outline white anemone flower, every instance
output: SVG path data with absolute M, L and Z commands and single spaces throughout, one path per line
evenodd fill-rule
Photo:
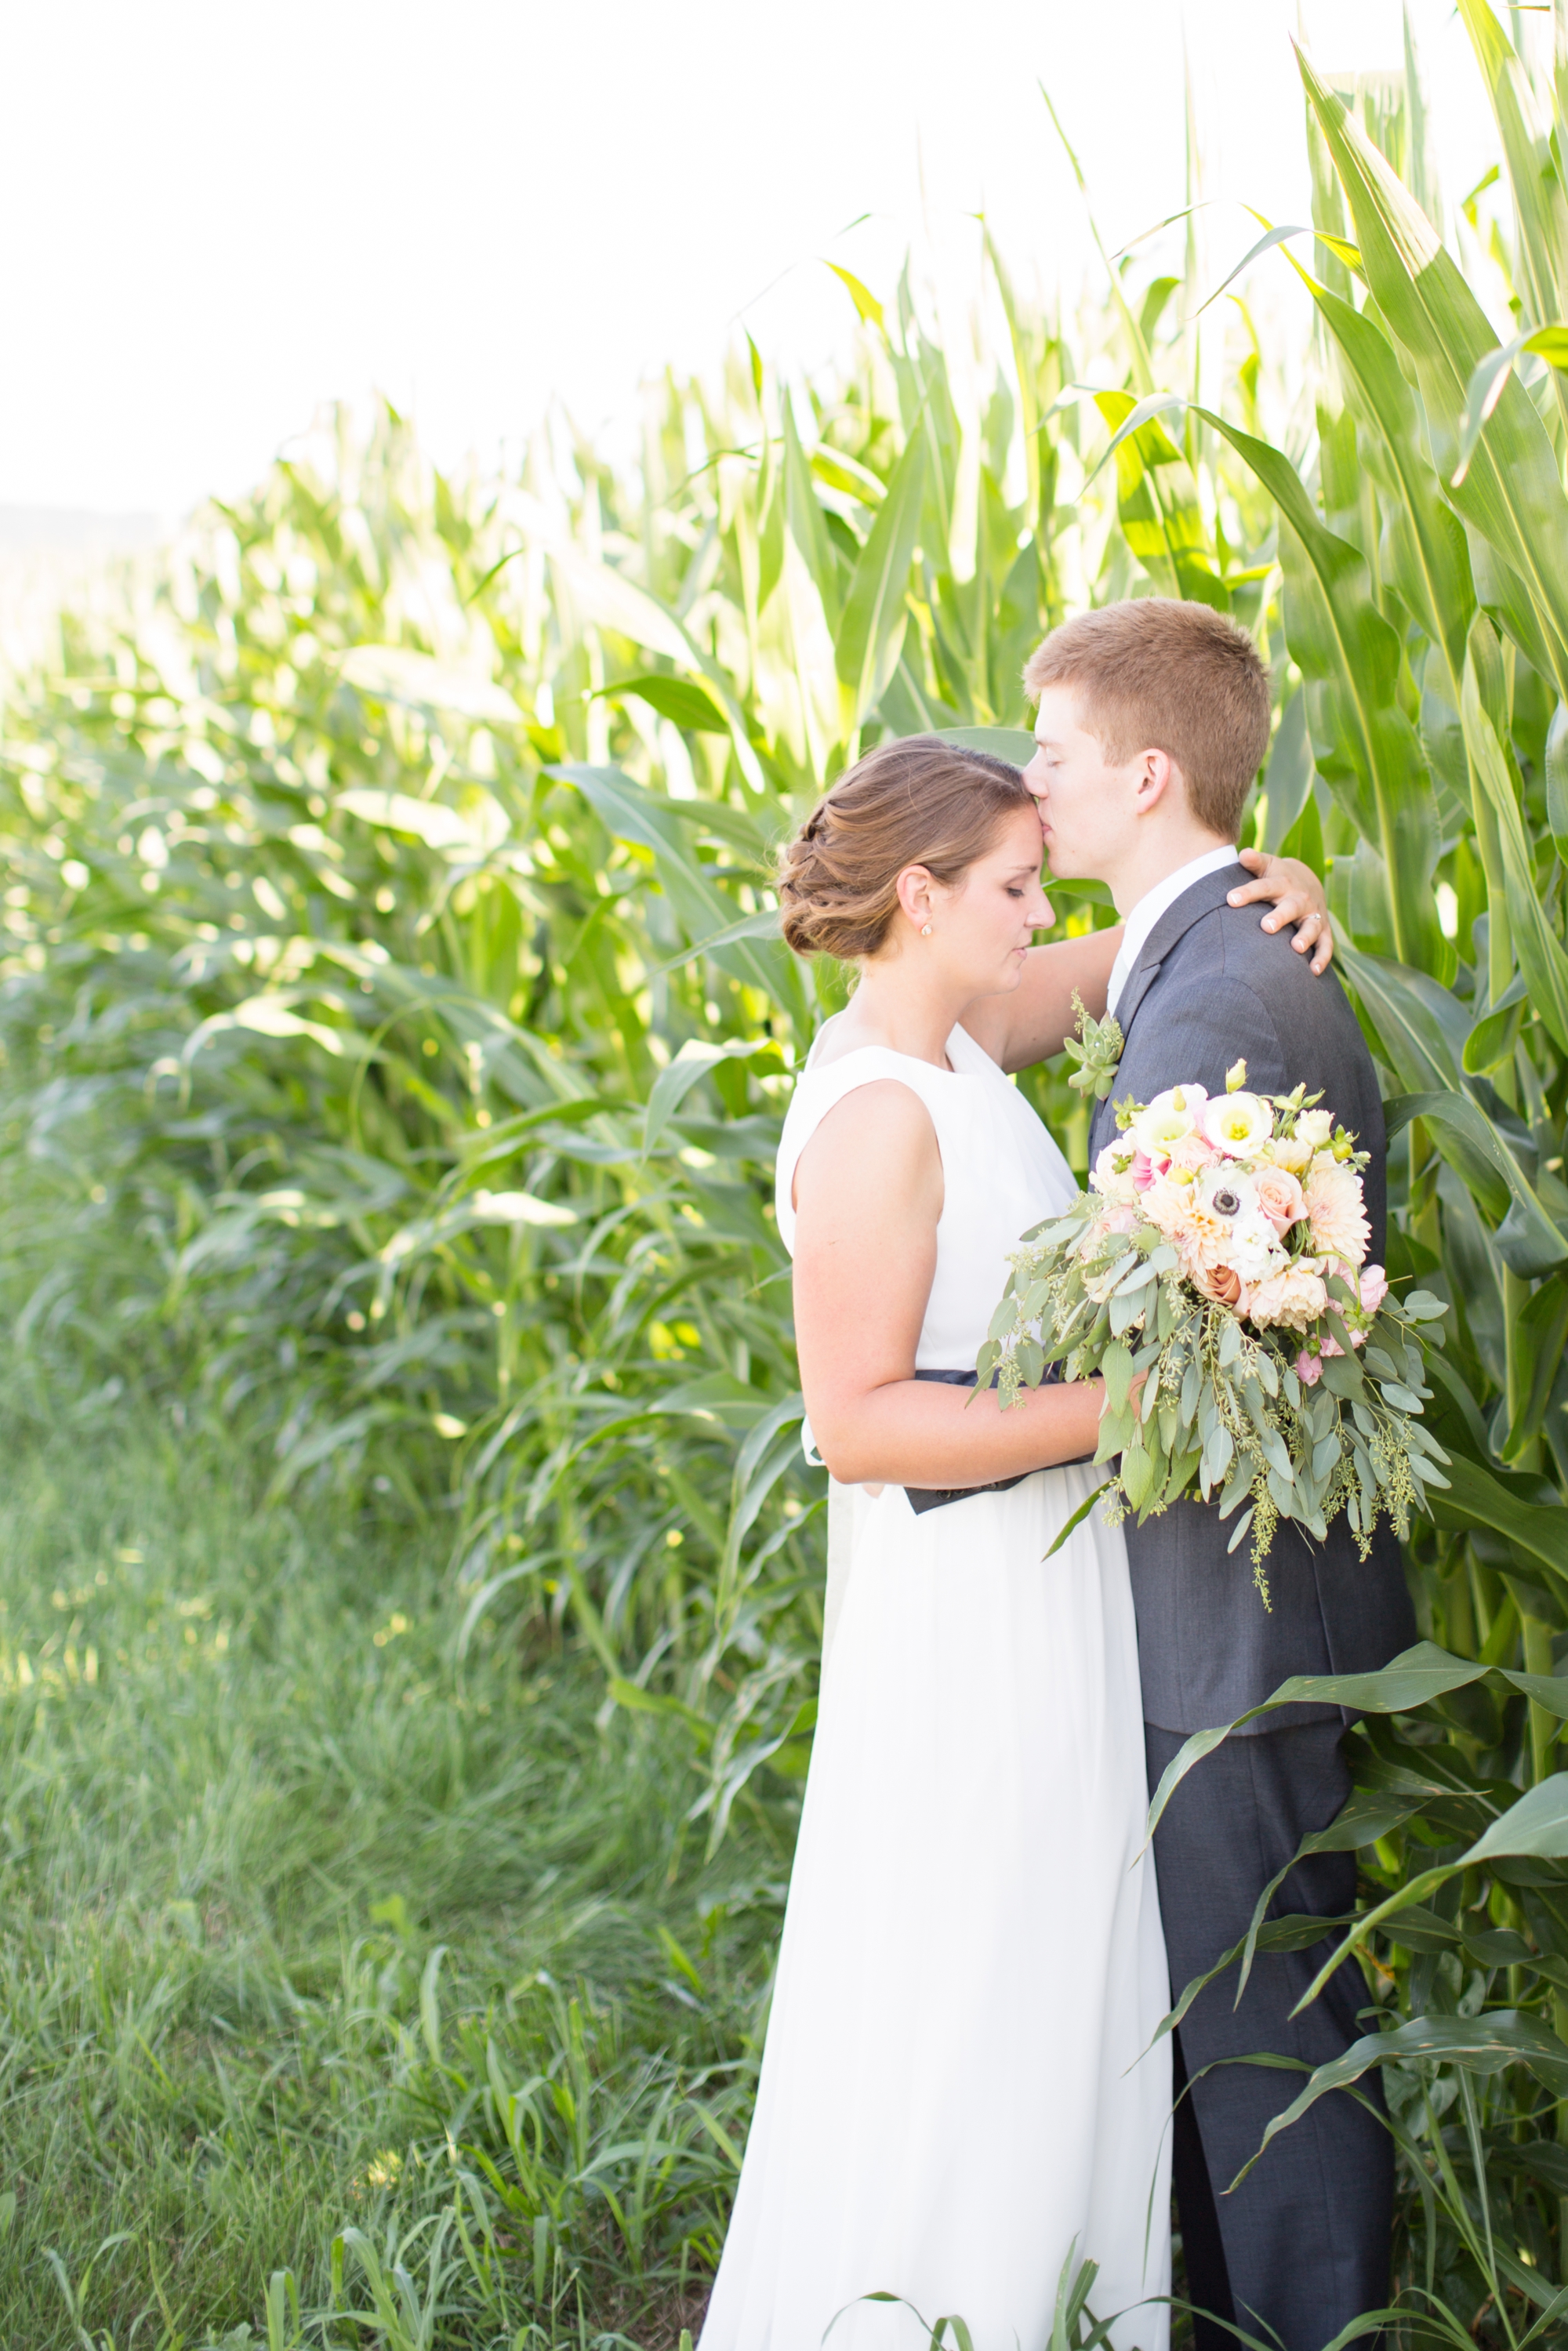
M 1260 1213 L 1254 1180 L 1224 1161 L 1203 1169 L 1197 1180 L 1197 1195 L 1205 1210 L 1228 1223 Z
M 1166 1154 L 1172 1146 L 1195 1131 L 1208 1098 L 1203 1087 L 1190 1084 L 1168 1089 L 1155 1096 L 1133 1122 L 1132 1132 L 1139 1149 L 1151 1158 Z
M 1202 1131 L 1212 1146 L 1230 1156 L 1248 1156 L 1272 1135 L 1273 1113 L 1266 1103 L 1249 1092 L 1239 1091 L 1205 1102 L 1201 1115 Z

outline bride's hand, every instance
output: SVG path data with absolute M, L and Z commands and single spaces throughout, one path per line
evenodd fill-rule
M 1228 903 L 1235 907 L 1260 901 L 1272 902 L 1273 911 L 1263 918 L 1261 928 L 1273 933 L 1290 923 L 1297 926 L 1291 945 L 1299 954 L 1312 953 L 1311 969 L 1318 975 L 1326 969 L 1333 955 L 1334 939 L 1324 892 L 1319 876 L 1302 862 L 1247 849 L 1238 852 L 1239 859 L 1258 879 L 1229 893 Z

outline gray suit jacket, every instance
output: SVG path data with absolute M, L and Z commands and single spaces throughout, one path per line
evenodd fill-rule
M 1287 1521 L 1267 1561 L 1272 1608 L 1266 1611 L 1253 1585 L 1249 1540 L 1228 1553 L 1234 1521 L 1221 1522 L 1216 1509 L 1193 1500 L 1125 1529 L 1138 1625 L 1145 1719 L 1181 1733 L 1224 1723 L 1263 1700 L 1289 1676 L 1375 1671 L 1416 1638 L 1397 1544 L 1382 1530 L 1365 1563 L 1342 1516 L 1321 1546 Z M 1229 909 L 1226 893 L 1249 877 L 1239 864 L 1197 882 L 1156 923 L 1116 1008 L 1126 1041 L 1111 1098 L 1098 1106 L 1091 1130 L 1091 1161 L 1115 1134 L 1114 1101 L 1144 1101 L 1185 1079 L 1221 1093 L 1228 1067 L 1244 1056 L 1250 1090 L 1286 1092 L 1303 1080 L 1372 1155 L 1364 1178 L 1374 1260 L 1381 1260 L 1385 1233 L 1385 1133 L 1377 1079 L 1358 1023 L 1334 975 L 1314 977 L 1286 931 L 1265 934 L 1257 904 Z M 1333 1708 L 1282 1708 L 1249 1727 L 1262 1732 L 1333 1716 Z

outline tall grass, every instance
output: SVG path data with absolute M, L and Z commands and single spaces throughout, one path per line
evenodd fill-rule
M 1151 589 L 1236 611 L 1270 659 L 1278 717 L 1248 835 L 1325 861 L 1354 989 L 1394 1107 L 1392 1271 L 1441 1290 L 1454 1310 L 1429 1407 L 1453 1460 L 1439 1518 L 1410 1548 L 1427 1655 L 1357 1687 L 1354 1752 L 1369 2039 L 1354 2062 L 1385 2067 L 1401 2154 L 1398 2338 L 1558 2343 L 1568 2161 L 1568 1777 L 1553 1769 L 1568 1698 L 1568 503 L 1553 326 L 1568 310 L 1560 85 L 1532 73 L 1483 0 L 1460 4 L 1495 110 L 1511 214 L 1490 241 L 1521 330 L 1505 351 L 1440 237 L 1417 81 L 1345 100 L 1304 67 L 1318 235 L 1254 266 L 1301 270 L 1316 319 L 1313 354 L 1267 350 L 1210 286 L 1113 264 L 1103 308 L 1067 320 L 1031 308 L 984 247 L 991 346 L 977 371 L 940 348 L 907 281 L 884 300 L 852 280 L 853 355 L 831 384 L 782 387 L 748 350 L 716 388 L 666 381 L 649 402 L 639 463 L 620 468 L 564 430 L 540 436 L 515 479 L 442 479 L 390 412 L 361 439 L 340 418 L 242 504 L 206 514 L 111 621 L 63 619 L 54 664 L 8 695 L 0 755 L 5 854 L 4 1275 L 18 1351 L 71 1405 L 83 1447 L 134 1409 L 178 1464 L 264 1460 L 263 1527 L 352 1527 L 354 1549 L 303 1565 L 277 1590 L 387 1634 L 371 1679 L 413 1656 L 372 1594 L 346 1598 L 354 1562 L 419 1558 L 442 1635 L 406 1711 L 365 1704 L 423 1753 L 475 1740 L 502 1785 L 565 1742 L 585 1783 L 661 1824 L 574 1864 L 586 1898 L 657 1864 L 672 1889 L 754 1861 L 779 1886 L 813 1713 L 823 1496 L 800 1458 L 785 1270 L 768 1175 L 791 1071 L 843 976 L 805 977 L 779 946 L 768 879 L 773 844 L 841 765 L 882 732 L 1017 729 L 1022 655 L 1068 610 Z M 495 2076 L 403 1952 L 403 1928 L 462 1899 L 435 1878 L 378 1923 L 403 2012 L 358 2074 L 323 2060 L 296 2112 L 334 2116 L 340 2081 L 425 2102 L 420 2151 L 446 2199 L 392 2203 L 428 2224 L 408 2294 L 497 2294 L 493 2328 L 556 2326 L 557 2255 L 602 2312 L 645 2257 L 678 2294 L 714 2250 L 746 2099 L 742 2034 L 730 2010 L 695 2058 L 674 2014 L 598 2033 L 637 2179 L 562 2203 L 561 2167 L 593 2179 L 570 2008 L 530 1991 Z M 468 1719 L 465 1693 L 558 1645 L 596 1668 L 595 1710 Z M 331 1751 L 329 1843 L 375 1817 L 373 1740 Z M 1025 1081 L 1082 1167 L 1083 1113 L 1051 1069 Z M 670 1994 L 707 1999 L 708 1964 L 665 1919 Z M 773 1890 L 740 1918 L 735 1980 L 755 1990 Z M 116 1849 L 116 1798 L 81 1801 L 82 1862 Z M 193 1782 L 247 1789 L 263 1766 L 218 1744 Z M 1053 890 L 1067 929 L 1112 919 L 1102 890 Z M 388 1841 L 417 1855 L 419 1801 Z
M 622 1715 L 596 1724 L 597 1688 L 568 1656 L 497 1645 L 454 1662 L 461 1608 L 431 1540 L 379 1533 L 346 1503 L 262 1506 L 242 1454 L 182 1437 L 141 1410 L 109 1430 L 89 1413 L 58 1425 L 11 1391 L 0 1566 L 6 1900 L 0 1958 L 5 2164 L 0 2208 L 0 2339 L 14 2346 L 199 2346 L 261 2323 L 272 2273 L 288 2271 L 303 2313 L 371 2309 L 375 2273 L 401 2266 L 434 2318 L 382 2328 L 388 2345 L 576 2345 L 613 2334 L 672 2347 L 716 2244 L 752 2081 L 755 2018 L 787 1866 L 791 1820 L 753 1809 L 711 1867 L 679 1860 L 683 1758 L 669 1729 Z

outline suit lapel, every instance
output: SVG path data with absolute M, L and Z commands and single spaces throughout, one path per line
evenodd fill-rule
M 1229 891 L 1253 877 L 1238 862 L 1197 881 L 1164 912 L 1146 940 L 1138 961 L 1123 991 L 1116 1014 L 1125 1042 L 1137 1012 L 1164 960 L 1195 924 L 1226 903 Z
M 1124 1033 L 1124 1050 L 1138 1009 L 1157 976 L 1163 961 L 1194 925 L 1225 903 L 1230 890 L 1252 877 L 1239 862 L 1197 881 L 1166 910 L 1152 930 L 1118 1002 L 1116 1017 Z M 1111 1095 L 1098 1104 L 1091 1124 L 1090 1158 L 1092 1166 L 1100 1148 L 1114 1131 L 1114 1104 L 1117 1093 L 1113 1086 Z

